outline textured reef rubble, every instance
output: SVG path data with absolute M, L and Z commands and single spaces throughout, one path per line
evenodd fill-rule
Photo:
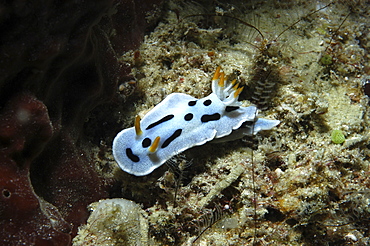
M 123 128 L 132 127 L 136 115 L 142 116 L 172 92 L 182 92 L 200 98 L 210 94 L 210 81 L 217 66 L 221 65 L 230 78 L 237 78 L 245 87 L 245 93 L 241 95 L 244 105 L 255 103 L 264 109 L 259 112 L 263 117 L 280 120 L 281 124 L 277 128 L 250 139 L 218 144 L 208 144 L 190 149 L 174 160 L 187 168 L 161 167 L 150 175 L 140 178 L 131 176 L 119 170 L 114 162 L 109 162 L 109 173 L 121 182 L 120 187 L 123 197 L 142 204 L 148 218 L 150 245 L 369 245 L 370 200 L 369 165 L 369 131 L 368 98 L 364 95 L 363 85 L 369 75 L 369 36 L 368 5 L 365 1 L 335 2 L 320 1 L 314 4 L 304 1 L 294 2 L 254 1 L 245 4 L 204 1 L 185 3 L 171 0 L 166 6 L 163 18 L 153 32 L 146 36 L 141 48 L 124 53 L 120 61 L 133 65 L 132 76 L 136 78 L 137 89 L 120 112 Z M 333 143 L 331 133 L 337 130 L 342 131 L 346 140 L 342 143 Z M 263 93 L 270 94 L 265 101 L 249 91 L 259 86 Z M 259 31 L 235 19 L 224 15 L 236 17 L 257 27 Z M 88 229 L 82 227 L 81 234 L 89 234 Z M 112 157 L 107 151 L 106 158 Z
M 78 236 L 74 238 L 74 245 L 102 245 L 133 245 L 137 246 L 148 245 L 148 223 L 145 217 L 145 213 L 139 205 L 132 201 L 119 198 L 109 199 L 101 200 L 98 202 L 92 203 L 89 207 L 92 211 L 86 225 L 81 226 Z
M 131 1 L 85 1 L 1 3 L 0 82 L 0 177 L 0 243 L 12 245 L 193 245 L 370 245 L 370 191 L 369 100 L 364 93 L 364 83 L 369 80 L 370 29 L 368 4 L 364 1 L 337 1 L 317 12 L 313 10 L 326 6 L 330 2 L 285 1 L 208 1 Z M 143 115 L 172 92 L 181 92 L 200 98 L 210 94 L 210 79 L 219 64 L 230 78 L 237 78 L 246 88 L 241 96 L 244 105 L 258 104 L 262 117 L 281 120 L 279 127 L 253 138 L 218 144 L 209 144 L 191 149 L 176 158 L 172 167 L 163 166 L 148 176 L 134 177 L 119 169 L 111 154 L 111 141 L 120 130 L 132 126 L 136 115 Z M 333 143 L 331 135 L 334 130 L 344 132 L 344 143 Z M 215 15 L 234 16 L 257 27 L 264 37 L 255 30 L 234 19 Z M 263 102 L 254 91 L 257 87 L 270 96 Z M 300 22 L 283 31 L 301 17 Z

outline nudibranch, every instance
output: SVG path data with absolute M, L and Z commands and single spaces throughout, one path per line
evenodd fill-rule
M 153 170 L 159 167 L 172 157 L 194 146 L 202 145 L 214 139 L 227 140 L 241 138 L 245 135 L 252 135 L 257 133 L 262 130 L 268 130 L 279 124 L 281 121 L 257 118 L 257 109 L 255 106 L 243 107 L 238 100 L 238 98 L 243 89 L 235 80 L 230 83 L 225 79 L 225 75 L 218 67 L 212 80 L 212 92 L 209 96 L 199 99 L 183 93 L 173 93 L 168 96 L 141 119 L 137 116 L 133 127 L 125 129 L 118 133 L 113 142 L 113 156 L 121 168 L 128 173 L 138 176 L 142 176 L 150 174 Z

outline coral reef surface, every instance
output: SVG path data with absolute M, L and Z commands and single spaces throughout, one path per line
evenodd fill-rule
M 132 127 L 136 115 L 142 116 L 172 92 L 181 92 L 200 98 L 211 93 L 210 81 L 217 66 L 221 65 L 229 79 L 237 78 L 245 88 L 241 96 L 244 105 L 257 104 L 263 117 L 282 121 L 279 126 L 255 137 L 226 143 L 208 144 L 187 150 L 169 164 L 170 168 L 163 166 L 146 177 L 134 177 L 119 170 L 114 162 L 105 161 L 105 175 L 120 181 L 117 194 L 142 205 L 148 217 L 149 229 L 149 245 L 369 245 L 370 199 L 369 161 L 370 157 L 368 99 L 364 92 L 364 85 L 369 75 L 369 4 L 365 1 L 320 1 L 313 3 L 306 1 L 200 1 L 196 2 L 168 1 L 165 7 L 164 16 L 153 32 L 145 36 L 145 42 L 137 49 L 125 53 L 119 60 L 133 67 L 131 75 L 136 79 L 137 88 L 119 113 L 123 128 Z M 344 141 L 332 141 L 332 131 L 343 132 Z M 104 158 L 112 158 L 108 150 Z

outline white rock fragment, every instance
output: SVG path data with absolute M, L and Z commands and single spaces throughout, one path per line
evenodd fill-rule
M 347 241 L 348 240 L 355 242 L 358 241 L 357 237 L 353 234 L 352 233 L 348 233 L 345 237 Z
M 133 245 L 137 246 L 148 245 L 148 224 L 147 220 L 144 216 L 143 211 L 139 205 L 132 201 L 119 198 L 114 199 L 108 199 L 93 203 L 88 207 L 93 210 L 86 224 L 80 227 L 78 234 L 73 241 L 73 246 L 88 245 L 98 245 L 102 246 L 109 245 Z

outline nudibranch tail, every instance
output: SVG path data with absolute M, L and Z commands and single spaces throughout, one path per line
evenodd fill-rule
M 141 129 L 140 124 L 141 119 L 139 115 L 137 115 L 135 119 L 135 125 L 134 123 L 136 135 L 138 136 L 142 134 L 143 133 Z

